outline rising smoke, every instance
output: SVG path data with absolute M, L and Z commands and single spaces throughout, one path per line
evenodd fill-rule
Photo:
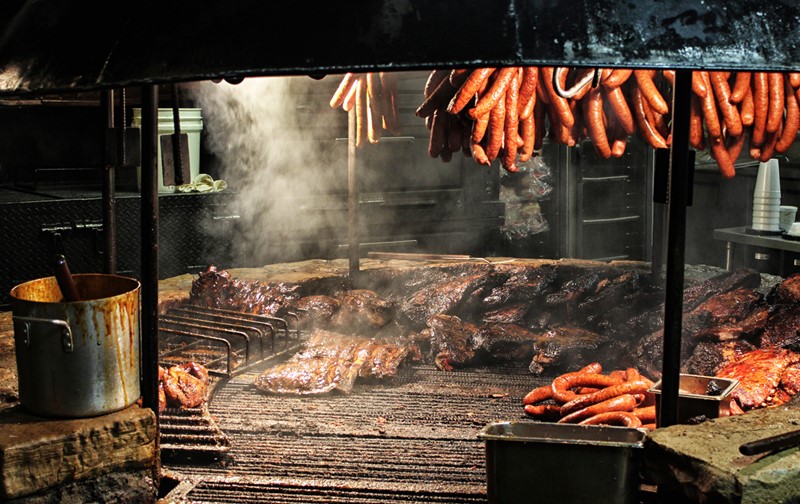
M 334 140 L 347 134 L 347 116 L 342 110 L 330 110 L 331 81 L 338 81 L 341 76 L 330 76 L 320 81 L 304 77 L 277 77 L 249 78 L 238 84 L 203 82 L 193 87 L 191 92 L 203 114 L 206 148 L 220 161 L 220 177 L 225 179 L 231 191 L 236 193 L 240 215 L 240 231 L 231 245 L 234 265 L 257 266 L 277 260 L 292 260 L 309 254 L 308 247 L 315 247 L 321 236 L 341 234 L 346 238 L 346 215 L 342 212 L 323 211 L 318 197 L 325 194 L 340 193 L 346 189 L 347 143 Z M 297 240 L 305 235 L 314 239 Z M 326 253 L 321 251 L 311 251 L 315 255 Z

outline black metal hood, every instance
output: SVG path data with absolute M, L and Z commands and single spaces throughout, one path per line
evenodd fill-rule
M 0 95 L 82 91 L 132 85 L 260 75 L 316 75 L 368 69 L 407 70 L 439 67 L 505 65 L 561 65 L 783 70 L 800 68 L 800 5 L 794 0 L 751 1 L 711 0 L 631 0 L 619 2 L 583 0 L 373 0 L 358 2 L 194 1 L 126 2 L 124 10 L 114 2 L 63 0 L 8 0 L 0 9 Z

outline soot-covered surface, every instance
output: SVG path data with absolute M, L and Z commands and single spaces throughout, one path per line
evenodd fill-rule
M 235 377 L 217 389 L 208 409 L 232 442 L 227 459 L 210 465 L 173 465 L 164 468 L 183 483 L 169 495 L 197 502 L 418 502 L 461 503 L 486 502 L 486 473 L 483 442 L 476 437 L 481 428 L 492 421 L 524 420 L 520 399 L 535 386 L 548 382 L 548 378 L 530 376 L 526 366 L 474 368 L 445 373 L 428 364 L 406 367 L 390 382 L 375 384 L 357 383 L 352 393 L 310 397 L 264 395 L 252 385 L 260 368 Z

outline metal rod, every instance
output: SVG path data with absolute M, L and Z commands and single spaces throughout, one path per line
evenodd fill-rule
M 678 419 L 677 412 L 678 404 L 683 301 L 686 224 L 686 209 L 688 196 L 689 150 L 689 134 L 692 72 L 688 70 L 677 70 L 673 94 L 672 140 L 669 173 L 667 231 L 667 255 L 666 268 L 664 334 L 662 380 L 662 398 L 659 416 L 659 426 L 664 427 L 676 424 Z
M 734 243 L 730 241 L 726 241 L 726 271 L 733 271 L 734 253 Z
M 436 254 L 414 253 L 401 253 L 379 252 L 370 252 L 366 255 L 370 258 L 386 260 L 390 260 L 394 259 L 399 260 L 410 260 L 433 261 L 466 261 L 472 259 L 472 256 L 467 255 L 449 254 Z
M 661 285 L 664 262 L 664 249 L 665 217 L 666 206 L 659 203 L 653 203 L 653 219 L 651 272 L 652 280 L 654 284 Z
M 158 222 L 158 88 L 154 85 L 142 86 L 142 107 L 141 140 L 142 147 L 141 164 L 142 168 L 141 179 L 142 183 L 141 196 L 141 279 L 142 289 L 141 326 L 142 390 L 143 406 L 152 409 L 158 418 Z M 158 487 L 160 476 L 160 454 L 157 431 L 155 451 L 156 455 L 154 474 L 155 487 Z
M 176 186 L 191 182 L 183 180 L 183 172 L 182 172 L 184 160 L 182 158 L 182 152 L 180 138 L 181 133 L 180 124 L 180 118 L 178 98 L 178 87 L 174 82 L 171 87 L 172 91 L 172 110 L 174 130 L 172 145 L 173 160 L 174 164 L 175 182 Z
M 120 164 L 124 161 L 117 158 L 116 163 L 110 162 L 105 163 L 104 168 L 102 203 L 103 213 L 104 263 L 105 274 L 116 274 L 116 222 L 115 215 L 116 203 L 115 184 L 116 168 L 115 164 Z M 109 90 L 100 96 L 106 116 L 106 128 L 112 132 L 115 126 L 115 90 Z M 110 145 L 106 144 L 105 149 L 109 152 Z M 121 138 L 117 137 L 115 142 L 120 142 Z M 107 134 L 104 139 L 110 140 Z
M 355 106 L 348 113 L 348 242 L 349 272 L 350 277 L 353 278 L 358 274 L 360 266 L 359 261 L 360 250 L 359 245 L 358 218 L 358 199 L 357 180 L 356 161 L 357 146 L 356 132 L 357 120 Z

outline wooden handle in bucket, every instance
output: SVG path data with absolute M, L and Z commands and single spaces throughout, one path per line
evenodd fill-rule
M 63 255 L 59 254 L 55 256 L 54 266 L 55 276 L 65 301 L 68 302 L 73 302 L 81 300 L 69 269 L 66 259 Z

